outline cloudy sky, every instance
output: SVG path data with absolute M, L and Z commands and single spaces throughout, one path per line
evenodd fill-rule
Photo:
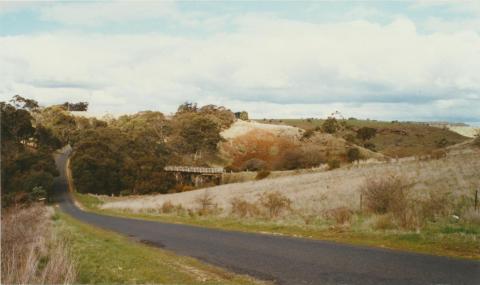
M 255 118 L 324 117 L 337 110 L 349 117 L 395 120 L 438 120 L 480 123 L 480 1 L 337 2 L 197 2 L 124 1 L 120 2 L 0 2 L 0 100 L 6 100 L 17 94 L 36 99 L 45 105 L 70 101 L 90 101 L 92 113 L 129 113 L 148 109 L 171 113 L 181 103 L 186 101 L 227 106 L 233 110 L 246 110 Z

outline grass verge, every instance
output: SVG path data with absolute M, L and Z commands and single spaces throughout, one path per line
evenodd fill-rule
M 57 210 L 54 219 L 57 232 L 66 238 L 73 256 L 76 261 L 78 271 L 77 282 L 84 284 L 110 283 L 119 284 L 252 284 L 259 284 L 261 283 L 247 276 L 233 274 L 213 266 L 207 265 L 195 259 L 176 255 L 170 252 L 139 243 L 121 235 L 94 227 L 79 221 Z
M 103 210 L 98 207 L 103 202 L 92 195 L 74 193 L 75 197 L 87 210 L 106 215 L 126 217 L 140 219 L 173 223 L 187 224 L 204 227 L 238 231 L 277 234 L 345 243 L 378 247 L 430 254 L 435 255 L 478 260 L 480 259 L 480 249 L 478 245 L 478 235 L 480 231 L 478 227 L 459 226 L 455 229 L 438 227 L 438 225 L 433 225 L 420 232 L 409 232 L 394 230 L 373 231 L 357 228 L 353 225 L 349 228 L 325 224 L 319 224 L 303 225 L 298 222 L 279 221 L 254 218 L 243 218 L 211 216 L 197 216 L 150 213 L 135 213 L 124 211 Z

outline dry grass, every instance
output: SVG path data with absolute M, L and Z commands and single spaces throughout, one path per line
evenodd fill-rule
M 76 273 L 74 263 L 70 258 L 68 250 L 66 246 L 66 242 L 57 236 L 53 230 L 51 220 L 52 212 L 42 205 L 34 205 L 27 208 L 11 208 L 3 211 L 2 216 L 2 232 L 1 243 L 2 247 L 1 260 L 1 270 L 2 284 L 70 284 L 75 281 Z
M 331 171 L 309 173 L 279 177 L 274 177 L 278 174 L 274 171 L 267 179 L 216 186 L 208 189 L 215 198 L 215 202 L 220 207 L 230 212 L 232 198 L 238 197 L 250 202 L 254 202 L 259 194 L 277 191 L 292 200 L 292 207 L 296 209 L 302 208 L 306 201 L 317 200 L 322 198 L 323 202 L 318 204 L 318 212 L 340 207 L 346 207 L 356 211 L 360 209 L 360 193 L 359 189 L 367 177 L 383 177 L 392 173 L 401 173 L 404 178 L 416 182 L 412 187 L 411 191 L 416 193 L 416 199 L 427 199 L 430 193 L 440 192 L 444 193 L 449 192 L 453 200 L 464 196 L 470 199 L 474 196 L 471 191 L 480 187 L 480 151 L 450 154 L 444 159 L 423 161 L 413 159 L 401 159 L 383 163 L 353 165 L 347 168 L 342 168 Z M 202 189 L 181 193 L 162 195 L 149 195 L 133 197 L 105 198 L 105 203 L 99 207 L 103 209 L 125 209 L 131 212 L 136 213 L 159 209 L 165 201 L 170 201 L 175 204 L 180 204 L 187 208 L 193 209 L 197 208 L 196 197 L 206 191 Z

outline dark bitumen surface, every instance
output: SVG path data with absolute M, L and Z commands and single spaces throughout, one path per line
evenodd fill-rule
M 76 207 L 68 193 L 65 175 L 65 166 L 68 155 L 63 153 L 56 159 L 61 175 L 55 182 L 55 191 L 60 194 L 58 198 L 61 209 L 77 219 L 102 228 L 115 231 L 152 245 L 163 247 L 182 255 L 191 256 L 238 273 L 248 274 L 260 279 L 273 280 L 278 284 L 480 284 L 480 262 L 463 260 L 367 247 L 339 244 L 331 242 L 258 234 L 225 231 L 191 226 L 148 221 L 106 216 L 85 212 Z

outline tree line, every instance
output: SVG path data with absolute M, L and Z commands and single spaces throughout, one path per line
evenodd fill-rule
M 57 149 L 69 144 L 73 147 L 71 162 L 72 173 L 77 191 L 84 193 L 92 193 L 112 195 L 156 193 L 165 193 L 174 189 L 175 181 L 163 171 L 165 165 L 172 164 L 206 166 L 206 161 L 219 159 L 217 146 L 222 139 L 220 132 L 231 125 L 235 119 L 234 114 L 222 106 L 208 105 L 200 107 L 196 104 L 187 102 L 179 106 L 177 112 L 169 118 L 159 112 L 145 111 L 113 118 L 98 119 L 72 115 L 71 111 L 86 111 L 88 106 L 86 102 L 59 104 L 41 108 L 37 101 L 16 95 L 8 102 L 0 102 L 1 112 L 2 204 L 31 201 L 51 197 L 53 178 L 58 174 L 52 154 Z

